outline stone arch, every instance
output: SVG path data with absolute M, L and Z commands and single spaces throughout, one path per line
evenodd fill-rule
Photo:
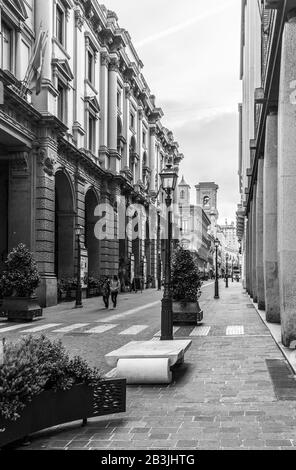
M 73 186 L 70 178 L 67 172 L 60 168 L 55 174 L 55 273 L 58 279 L 73 277 L 74 275 L 75 234 L 75 202 Z
M 90 186 L 85 193 L 85 246 L 88 253 L 88 275 L 94 277 L 98 278 L 100 270 L 100 241 L 96 238 L 95 233 L 95 225 L 99 218 L 95 214 L 95 210 L 99 203 L 99 198 L 97 193 L 94 188 Z

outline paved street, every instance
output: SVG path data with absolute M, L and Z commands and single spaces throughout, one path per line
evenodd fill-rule
M 193 343 L 186 356 L 184 365 L 176 371 L 172 385 L 156 386 L 127 386 L 127 413 L 90 420 L 88 426 L 83 429 L 77 422 L 39 433 L 25 449 L 228 449 L 292 449 L 296 447 L 296 382 L 280 351 L 239 283 L 230 283 L 228 290 L 220 280 L 220 300 L 213 300 L 213 283 L 204 286 L 201 304 L 204 310 L 204 323 L 197 328 L 183 327 L 175 330 L 175 338 L 191 337 Z M 104 372 L 108 371 L 103 358 L 104 354 L 132 340 L 152 339 L 160 330 L 160 293 L 152 290 L 141 294 L 120 295 L 120 307 L 113 311 L 98 310 L 101 299 L 87 301 L 87 308 L 77 311 L 63 305 L 45 311 L 45 318 L 35 325 L 48 327 L 43 331 L 51 337 L 61 337 L 71 354 L 83 354 L 91 363 L 99 366 Z M 3 324 L 0 331 L 1 335 L 14 339 L 27 332 L 32 326 L 3 333 Z M 91 330 L 108 324 L 110 329 Z M 54 332 L 68 326 L 69 332 Z M 124 331 L 136 325 L 131 332 Z M 75 325 L 78 330 L 69 331 Z M 85 324 L 78 329 L 78 323 Z M 148 303 L 147 308 L 140 308 Z

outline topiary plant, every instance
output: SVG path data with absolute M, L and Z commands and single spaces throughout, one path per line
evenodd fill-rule
M 173 258 L 172 269 L 172 278 L 171 283 L 173 296 L 173 300 L 176 301 L 197 302 L 201 292 L 200 290 L 202 283 L 199 276 L 199 270 L 190 251 L 178 246 Z
M 30 297 L 41 282 L 36 263 L 33 258 L 33 256 L 24 244 L 20 244 L 10 252 L 7 258 L 6 264 L 6 268 L 0 280 L 0 290 L 3 294 L 4 297 L 16 296 L 19 297 Z

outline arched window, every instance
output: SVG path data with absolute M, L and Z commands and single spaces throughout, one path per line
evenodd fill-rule
M 185 191 L 183 190 L 181 190 L 180 194 L 180 198 L 183 199 L 185 199 Z

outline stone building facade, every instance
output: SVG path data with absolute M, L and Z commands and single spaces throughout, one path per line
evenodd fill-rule
M 266 0 L 260 3 L 253 0 L 243 0 L 242 5 L 242 14 L 241 77 L 243 85 L 243 103 L 239 106 L 240 116 L 240 153 L 239 176 L 241 195 L 237 216 L 238 236 L 242 244 L 244 281 L 248 292 L 261 310 L 266 310 L 266 317 L 269 322 L 282 323 L 282 342 L 287 347 L 294 348 L 296 344 L 296 259 L 295 236 L 296 210 L 296 162 L 295 158 L 296 146 L 295 92 L 296 86 L 296 1 Z
M 150 234 L 148 222 L 137 239 L 132 240 L 124 229 L 122 237 L 118 234 L 135 216 L 134 204 L 140 205 L 149 222 L 150 208 L 156 206 L 160 181 L 159 173 L 168 161 L 177 167 L 183 157 L 171 131 L 162 125 L 163 112 L 157 105 L 142 72 L 143 65 L 131 41 L 129 33 L 120 27 L 116 14 L 94 0 L 9 0 L 0 3 L 1 34 L 3 39 L 0 43 L 0 179 L 0 270 L 8 252 L 20 242 L 25 243 L 36 256 L 42 281 L 38 294 L 42 306 L 54 305 L 57 301 L 57 281 L 65 277 L 74 277 L 77 263 L 77 241 L 75 237 L 75 226 L 82 226 L 81 242 L 85 274 L 95 276 L 119 274 L 123 283 L 139 275 L 156 281 L 158 244 L 155 233 Z M 29 81 L 26 73 L 40 36 L 41 31 L 45 37 L 40 57 L 41 65 Z M 105 221 L 106 238 L 98 240 L 94 229 L 103 217 Z M 127 211 L 122 221 L 119 208 L 123 203 Z

